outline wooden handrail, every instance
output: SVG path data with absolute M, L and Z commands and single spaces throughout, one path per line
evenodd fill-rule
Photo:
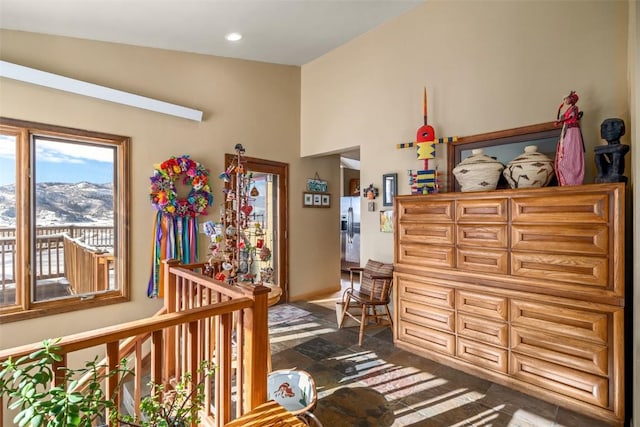
M 165 261 L 164 270 L 165 307 L 158 313 L 151 317 L 66 336 L 57 343 L 63 358 L 58 367 L 67 368 L 67 354 L 104 345 L 106 374 L 115 370 L 122 357 L 135 357 L 135 401 L 137 406 L 140 399 L 143 342 L 150 341 L 151 380 L 155 383 L 164 383 L 170 386 L 170 380 L 189 373 L 195 381 L 204 378 L 198 371 L 199 360 L 212 360 L 218 369 L 213 379 L 205 378 L 205 405 L 201 411 L 202 425 L 220 427 L 266 401 L 268 327 L 267 322 L 267 299 L 269 288 L 262 286 L 232 286 L 193 271 L 203 266 L 199 263 L 183 267 L 174 261 Z M 17 358 L 28 354 L 41 347 L 41 342 L 0 351 L 0 363 L 10 357 Z M 106 390 L 117 405 L 121 393 L 111 394 L 117 390 L 118 378 L 107 376 Z M 232 393 L 236 393 L 236 412 L 232 412 Z M 5 405 L 0 401 L 0 420 Z
M 170 313 L 97 329 L 91 331 L 74 334 L 63 337 L 57 345 L 60 349 L 60 354 L 66 354 L 142 334 L 203 319 L 250 307 L 252 302 L 248 297 L 236 300 L 223 302 L 215 305 L 196 308 L 180 312 Z M 42 343 L 35 343 L 0 351 L 0 363 L 10 357 L 20 357 L 28 354 L 41 347 Z

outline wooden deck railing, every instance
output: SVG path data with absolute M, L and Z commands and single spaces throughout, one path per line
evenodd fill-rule
M 113 269 L 114 257 L 112 253 L 101 252 L 66 234 L 63 234 L 64 260 L 64 274 L 69 283 L 69 288 L 73 294 L 83 294 L 109 290 L 109 270 Z
M 104 372 L 115 370 L 119 361 L 125 356 L 133 360 L 136 408 L 141 398 L 143 359 L 150 357 L 150 375 L 153 382 L 170 386 L 172 380 L 190 372 L 192 378 L 205 383 L 205 404 L 201 411 L 202 425 L 220 427 L 266 401 L 267 385 L 267 347 L 268 343 L 267 308 L 268 288 L 263 286 L 231 286 L 198 273 L 201 264 L 182 266 L 173 261 L 166 261 L 164 267 L 165 306 L 160 314 L 149 318 L 64 337 L 59 344 L 63 355 L 62 367 L 66 367 L 69 354 L 94 347 L 101 347 L 106 355 Z M 33 344 L 0 352 L 0 363 L 10 356 L 17 357 L 31 353 L 40 344 Z M 214 377 L 203 377 L 198 368 L 202 360 L 212 361 L 217 368 Z M 105 390 L 118 403 L 120 393 L 115 394 L 118 378 L 108 377 Z M 7 403 L 0 402 L 0 421 Z M 235 410 L 233 410 L 233 396 L 235 396 Z
M 36 285 L 37 289 L 44 289 L 52 283 L 66 276 L 68 270 L 65 255 L 65 235 L 75 241 L 84 245 L 88 250 L 92 250 L 97 253 L 108 253 L 113 251 L 114 243 L 114 228 L 109 226 L 81 226 L 72 224 L 63 226 L 36 227 L 36 237 L 33 263 Z M 16 263 L 17 241 L 14 227 L 0 227 L 0 305 L 7 305 L 15 303 L 16 293 L 15 289 L 17 268 Z M 111 285 L 108 280 L 108 269 L 113 267 L 114 258 L 106 255 L 96 260 L 101 268 L 89 268 L 96 272 L 105 275 L 105 279 L 96 281 L 95 288 L 87 285 L 72 291 L 79 294 L 106 289 Z M 86 284 L 84 279 L 81 283 Z
M 36 227 L 36 247 L 35 254 L 36 280 L 64 277 L 64 264 L 62 251 L 63 247 L 63 234 L 82 242 L 89 247 L 106 252 L 111 251 L 114 245 L 114 228 L 109 226 L 86 226 L 69 225 L 63 226 Z M 0 227 L 0 285 L 6 285 L 15 283 L 15 274 L 16 268 L 15 263 L 16 243 L 15 227 Z

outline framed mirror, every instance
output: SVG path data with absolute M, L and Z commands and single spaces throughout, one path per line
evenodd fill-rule
M 383 184 L 382 186 L 383 190 L 383 206 L 393 206 L 393 198 L 397 192 L 397 173 L 391 173 L 389 174 L 383 174 Z
M 554 160 L 556 148 L 562 128 L 561 124 L 557 126 L 555 121 L 543 123 L 463 137 L 454 142 L 448 144 L 447 151 L 447 191 L 460 191 L 460 187 L 453 174 L 453 168 L 471 154 L 473 149 L 483 148 L 485 154 L 496 159 L 505 165 L 523 152 L 525 146 L 534 145 L 538 146 L 538 151 Z M 506 182 L 502 176 L 498 184 L 498 188 L 507 188 Z M 555 177 L 550 185 L 555 185 Z

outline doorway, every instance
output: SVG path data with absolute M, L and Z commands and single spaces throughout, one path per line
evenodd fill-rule
M 266 282 L 279 286 L 282 290 L 281 302 L 289 302 L 288 280 L 289 274 L 288 249 L 288 164 L 274 161 L 250 157 L 244 157 L 246 171 L 252 173 L 252 196 L 254 209 L 251 214 L 252 223 L 259 225 L 264 234 L 261 246 L 268 249 L 270 253 L 263 252 L 251 267 L 256 276 L 261 278 Z M 225 170 L 236 158 L 236 154 L 225 154 Z
M 360 154 L 359 149 L 343 153 L 340 158 L 341 166 L 341 176 L 342 188 L 340 202 L 340 238 L 341 272 L 349 272 L 349 268 L 360 266 L 360 199 L 361 195 L 360 176 Z

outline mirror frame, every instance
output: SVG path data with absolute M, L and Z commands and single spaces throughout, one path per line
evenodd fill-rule
M 541 123 L 503 130 L 474 135 L 458 138 L 458 140 L 447 145 L 447 192 L 460 191 L 460 186 L 455 180 L 453 173 L 453 169 L 461 160 L 461 154 L 463 150 L 468 150 L 531 141 L 532 145 L 536 145 L 534 141 L 556 137 L 559 138 L 563 126 L 555 121 Z

